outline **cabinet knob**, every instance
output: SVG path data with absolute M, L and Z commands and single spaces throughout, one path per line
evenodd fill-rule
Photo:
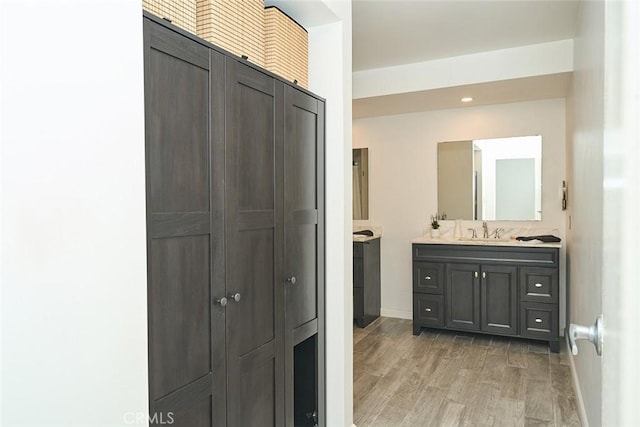
M 477 278 L 478 278 L 478 272 L 476 272 L 478 271 L 474 272 L 474 277 Z
M 537 323 L 541 323 L 544 321 L 540 318 L 536 318 L 535 321 Z
M 231 295 L 230 294 L 229 299 L 230 299 L 236 302 L 240 302 L 241 298 L 241 294 L 240 293 L 236 293 Z
M 224 307 L 226 306 L 228 301 L 226 297 L 222 297 L 222 298 L 216 300 L 215 302 L 219 304 L 220 306 Z
M 482 274 L 482 278 L 485 279 L 486 279 L 486 272 L 483 272 Z
M 540 283 L 535 283 L 534 287 L 535 286 L 537 288 L 541 288 L 543 285 Z
M 425 276 L 424 279 L 426 280 L 430 280 L 433 278 L 430 276 Z
M 297 280 L 295 276 L 291 276 L 286 279 L 287 282 L 295 285 Z
M 425 308 L 426 313 L 427 312 L 431 312 L 433 310 L 430 308 Z

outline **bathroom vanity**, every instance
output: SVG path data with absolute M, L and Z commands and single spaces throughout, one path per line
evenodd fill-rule
M 422 327 L 448 329 L 548 341 L 551 351 L 558 353 L 559 349 L 558 323 L 559 319 L 559 244 L 533 244 L 518 242 L 514 240 L 503 242 L 495 241 L 462 242 L 450 241 L 440 241 L 425 238 L 414 240 L 412 246 L 413 270 L 413 334 L 418 335 Z

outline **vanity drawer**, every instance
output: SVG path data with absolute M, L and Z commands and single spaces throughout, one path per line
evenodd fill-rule
M 522 337 L 548 340 L 557 340 L 558 324 L 558 306 L 555 304 L 547 304 L 527 302 L 521 302 L 520 325 L 520 334 Z
M 418 262 L 414 262 L 413 267 L 413 291 L 427 293 L 443 295 L 444 290 L 444 265 L 440 263 Z
M 528 268 L 521 268 L 519 280 L 520 284 L 520 297 L 521 301 L 525 301 L 551 303 L 558 304 L 558 269 L 544 268 L 526 267 Z
M 413 294 L 414 309 L 413 318 L 414 323 L 424 326 L 443 327 L 444 325 L 444 297 L 441 295 L 419 294 Z

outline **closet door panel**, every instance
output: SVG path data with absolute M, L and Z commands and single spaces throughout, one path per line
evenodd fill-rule
M 276 392 L 273 385 L 276 381 L 276 360 L 271 356 L 274 350 L 271 343 L 253 353 L 241 358 L 240 365 L 243 375 L 238 379 L 239 399 L 243 404 L 242 410 L 238 414 L 238 425 L 252 427 L 277 426 L 276 415 L 276 407 L 277 403 Z
M 237 84 L 239 103 L 243 111 L 238 112 L 252 123 L 242 126 L 235 126 L 236 136 L 238 143 L 236 147 L 237 153 L 237 161 L 236 176 L 238 187 L 238 208 L 240 212 L 253 212 L 262 210 L 275 211 L 274 185 L 275 171 L 274 120 L 275 110 L 274 99 L 273 95 L 259 91 L 249 85 Z
M 171 413 L 174 425 L 211 426 L 214 419 L 225 420 L 225 310 L 214 302 L 220 295 L 221 281 L 217 278 L 213 266 L 223 262 L 221 220 L 213 217 L 219 201 L 220 161 L 215 145 L 224 128 L 223 111 L 217 107 L 223 96 L 223 57 L 200 44 L 145 18 L 144 23 L 145 96 L 145 140 L 147 213 L 148 311 L 149 346 L 149 413 L 157 424 L 166 423 Z
M 149 182 L 149 193 L 150 210 L 155 213 L 168 212 L 208 212 L 210 207 L 209 192 L 209 84 L 208 49 L 201 47 L 198 51 L 202 58 L 207 58 L 205 68 L 176 56 L 179 52 L 168 53 L 159 47 L 151 45 L 147 52 L 147 68 L 150 72 L 146 81 L 148 88 L 146 95 L 147 109 L 154 109 L 147 115 L 146 132 L 149 158 L 147 159 Z M 166 38 L 180 37 L 167 31 Z
M 228 57 L 226 63 L 227 81 L 226 174 L 226 286 L 230 301 L 227 307 L 227 358 L 228 424 L 241 426 L 281 426 L 284 411 L 283 396 L 283 335 L 284 329 L 282 271 L 282 224 L 281 191 L 276 183 L 281 178 L 282 158 L 282 84 L 267 75 Z M 232 297 L 239 293 L 238 302 Z
M 275 339 L 274 285 L 273 280 L 274 274 L 274 241 L 273 230 L 265 229 L 261 230 L 244 231 L 239 235 L 238 248 L 239 252 L 243 254 L 243 268 L 238 271 L 237 281 L 235 281 L 231 293 L 240 293 L 242 299 L 231 307 L 234 311 L 234 322 L 229 326 L 234 329 L 229 332 L 236 337 L 239 345 L 238 350 L 239 354 L 245 354 Z
M 318 425 L 325 425 L 324 410 L 324 279 L 324 103 L 300 90 L 286 85 L 285 90 L 284 205 L 285 231 L 285 261 L 286 341 L 285 346 L 286 426 L 298 425 L 295 416 L 301 414 L 307 423 L 312 421 L 307 415 L 315 412 L 318 416 Z M 295 389 L 305 375 L 311 375 L 313 381 L 306 377 L 304 381 L 314 393 L 298 393 Z M 317 359 L 300 357 L 309 342 L 315 343 L 312 351 L 317 355 Z
M 285 104 L 285 163 L 284 174 L 286 241 L 285 260 L 287 274 L 296 279 L 295 283 L 289 282 L 286 288 L 287 322 L 287 329 L 296 328 L 312 320 L 317 318 L 318 265 L 317 261 L 318 249 L 318 208 L 319 200 L 317 175 L 318 131 L 318 100 L 291 87 L 286 87 Z
M 190 403 L 189 408 L 185 409 L 173 409 L 171 418 L 165 417 L 161 419 L 156 417 L 156 425 L 168 425 L 182 427 L 209 427 L 214 425 L 218 426 L 218 423 L 213 423 L 211 416 L 212 410 L 211 400 L 210 397 L 200 399 L 196 399 Z
M 154 317 L 154 326 L 151 330 L 151 353 L 155 355 L 150 368 L 155 374 L 151 392 L 155 396 L 163 396 L 210 373 L 211 324 L 207 321 L 210 308 L 209 273 L 209 236 L 190 236 L 188 237 L 153 239 L 151 247 L 151 258 L 155 261 L 152 266 L 149 278 L 153 288 L 151 305 L 161 310 L 161 315 Z

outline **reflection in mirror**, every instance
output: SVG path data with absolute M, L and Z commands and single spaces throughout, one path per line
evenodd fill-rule
M 353 220 L 369 219 L 368 210 L 368 148 L 352 149 L 352 156 L 353 206 Z
M 438 211 L 447 213 L 448 219 L 487 220 L 541 220 L 541 167 L 542 137 L 532 136 L 449 142 L 438 143 Z

